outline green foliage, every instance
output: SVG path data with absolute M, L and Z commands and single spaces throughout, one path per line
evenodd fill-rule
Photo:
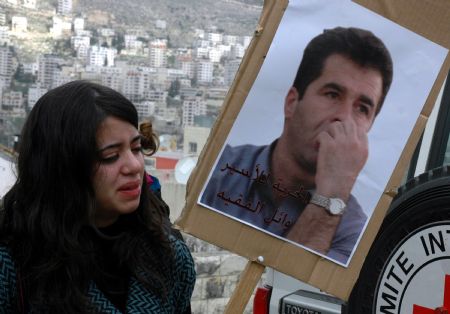
M 171 97 L 176 97 L 174 96 L 179 95 L 180 90 L 181 86 L 181 84 L 179 80 L 177 79 L 173 81 L 172 81 L 168 91 L 168 95 Z

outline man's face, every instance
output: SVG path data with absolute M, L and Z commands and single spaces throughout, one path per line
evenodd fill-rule
M 357 128 L 367 133 L 370 128 L 375 117 L 376 110 L 382 94 L 382 76 L 377 70 L 360 66 L 344 56 L 335 54 L 328 57 L 325 61 L 322 74 L 307 87 L 301 100 L 297 91 L 293 86 L 288 92 L 285 102 L 285 128 L 283 136 L 286 136 L 291 156 L 302 168 L 312 174 L 315 173 L 319 147 L 318 136 L 321 132 L 329 132 L 330 124 L 336 121 L 351 123 Z

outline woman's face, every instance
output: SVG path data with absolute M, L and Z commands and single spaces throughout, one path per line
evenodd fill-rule
M 98 150 L 100 158 L 98 166 L 95 170 L 92 181 L 95 194 L 96 205 L 95 220 L 96 227 L 105 227 L 115 222 L 120 215 L 131 213 L 137 209 L 140 201 L 141 187 L 144 174 L 144 160 L 141 148 L 140 135 L 135 127 L 129 123 L 111 116 L 105 119 L 99 127 L 96 137 Z

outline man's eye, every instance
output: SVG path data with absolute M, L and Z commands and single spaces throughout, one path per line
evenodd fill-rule
M 337 99 L 339 97 L 339 93 L 332 91 L 328 91 L 330 92 L 326 92 L 325 95 L 325 96 L 331 99 Z
M 369 109 L 367 105 L 362 105 L 364 104 L 360 105 L 359 106 L 358 108 L 359 112 L 360 112 L 366 115 L 370 114 L 369 113 Z

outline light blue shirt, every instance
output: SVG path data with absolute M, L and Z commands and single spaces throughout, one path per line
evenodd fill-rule
M 216 166 L 201 198 L 201 203 L 222 213 L 262 230 L 275 235 L 285 237 L 291 227 L 297 220 L 310 199 L 310 193 L 299 187 L 294 191 L 286 189 L 283 185 L 282 180 L 274 182 L 270 174 L 270 162 L 273 149 L 276 144 L 276 140 L 270 145 L 265 146 L 245 145 L 233 147 L 229 145 L 226 146 Z M 351 195 L 346 208 L 332 242 L 331 247 L 327 255 L 330 258 L 342 263 L 346 263 L 355 245 L 367 219 L 356 199 Z M 274 202 L 274 190 L 278 191 L 283 196 L 281 201 Z

